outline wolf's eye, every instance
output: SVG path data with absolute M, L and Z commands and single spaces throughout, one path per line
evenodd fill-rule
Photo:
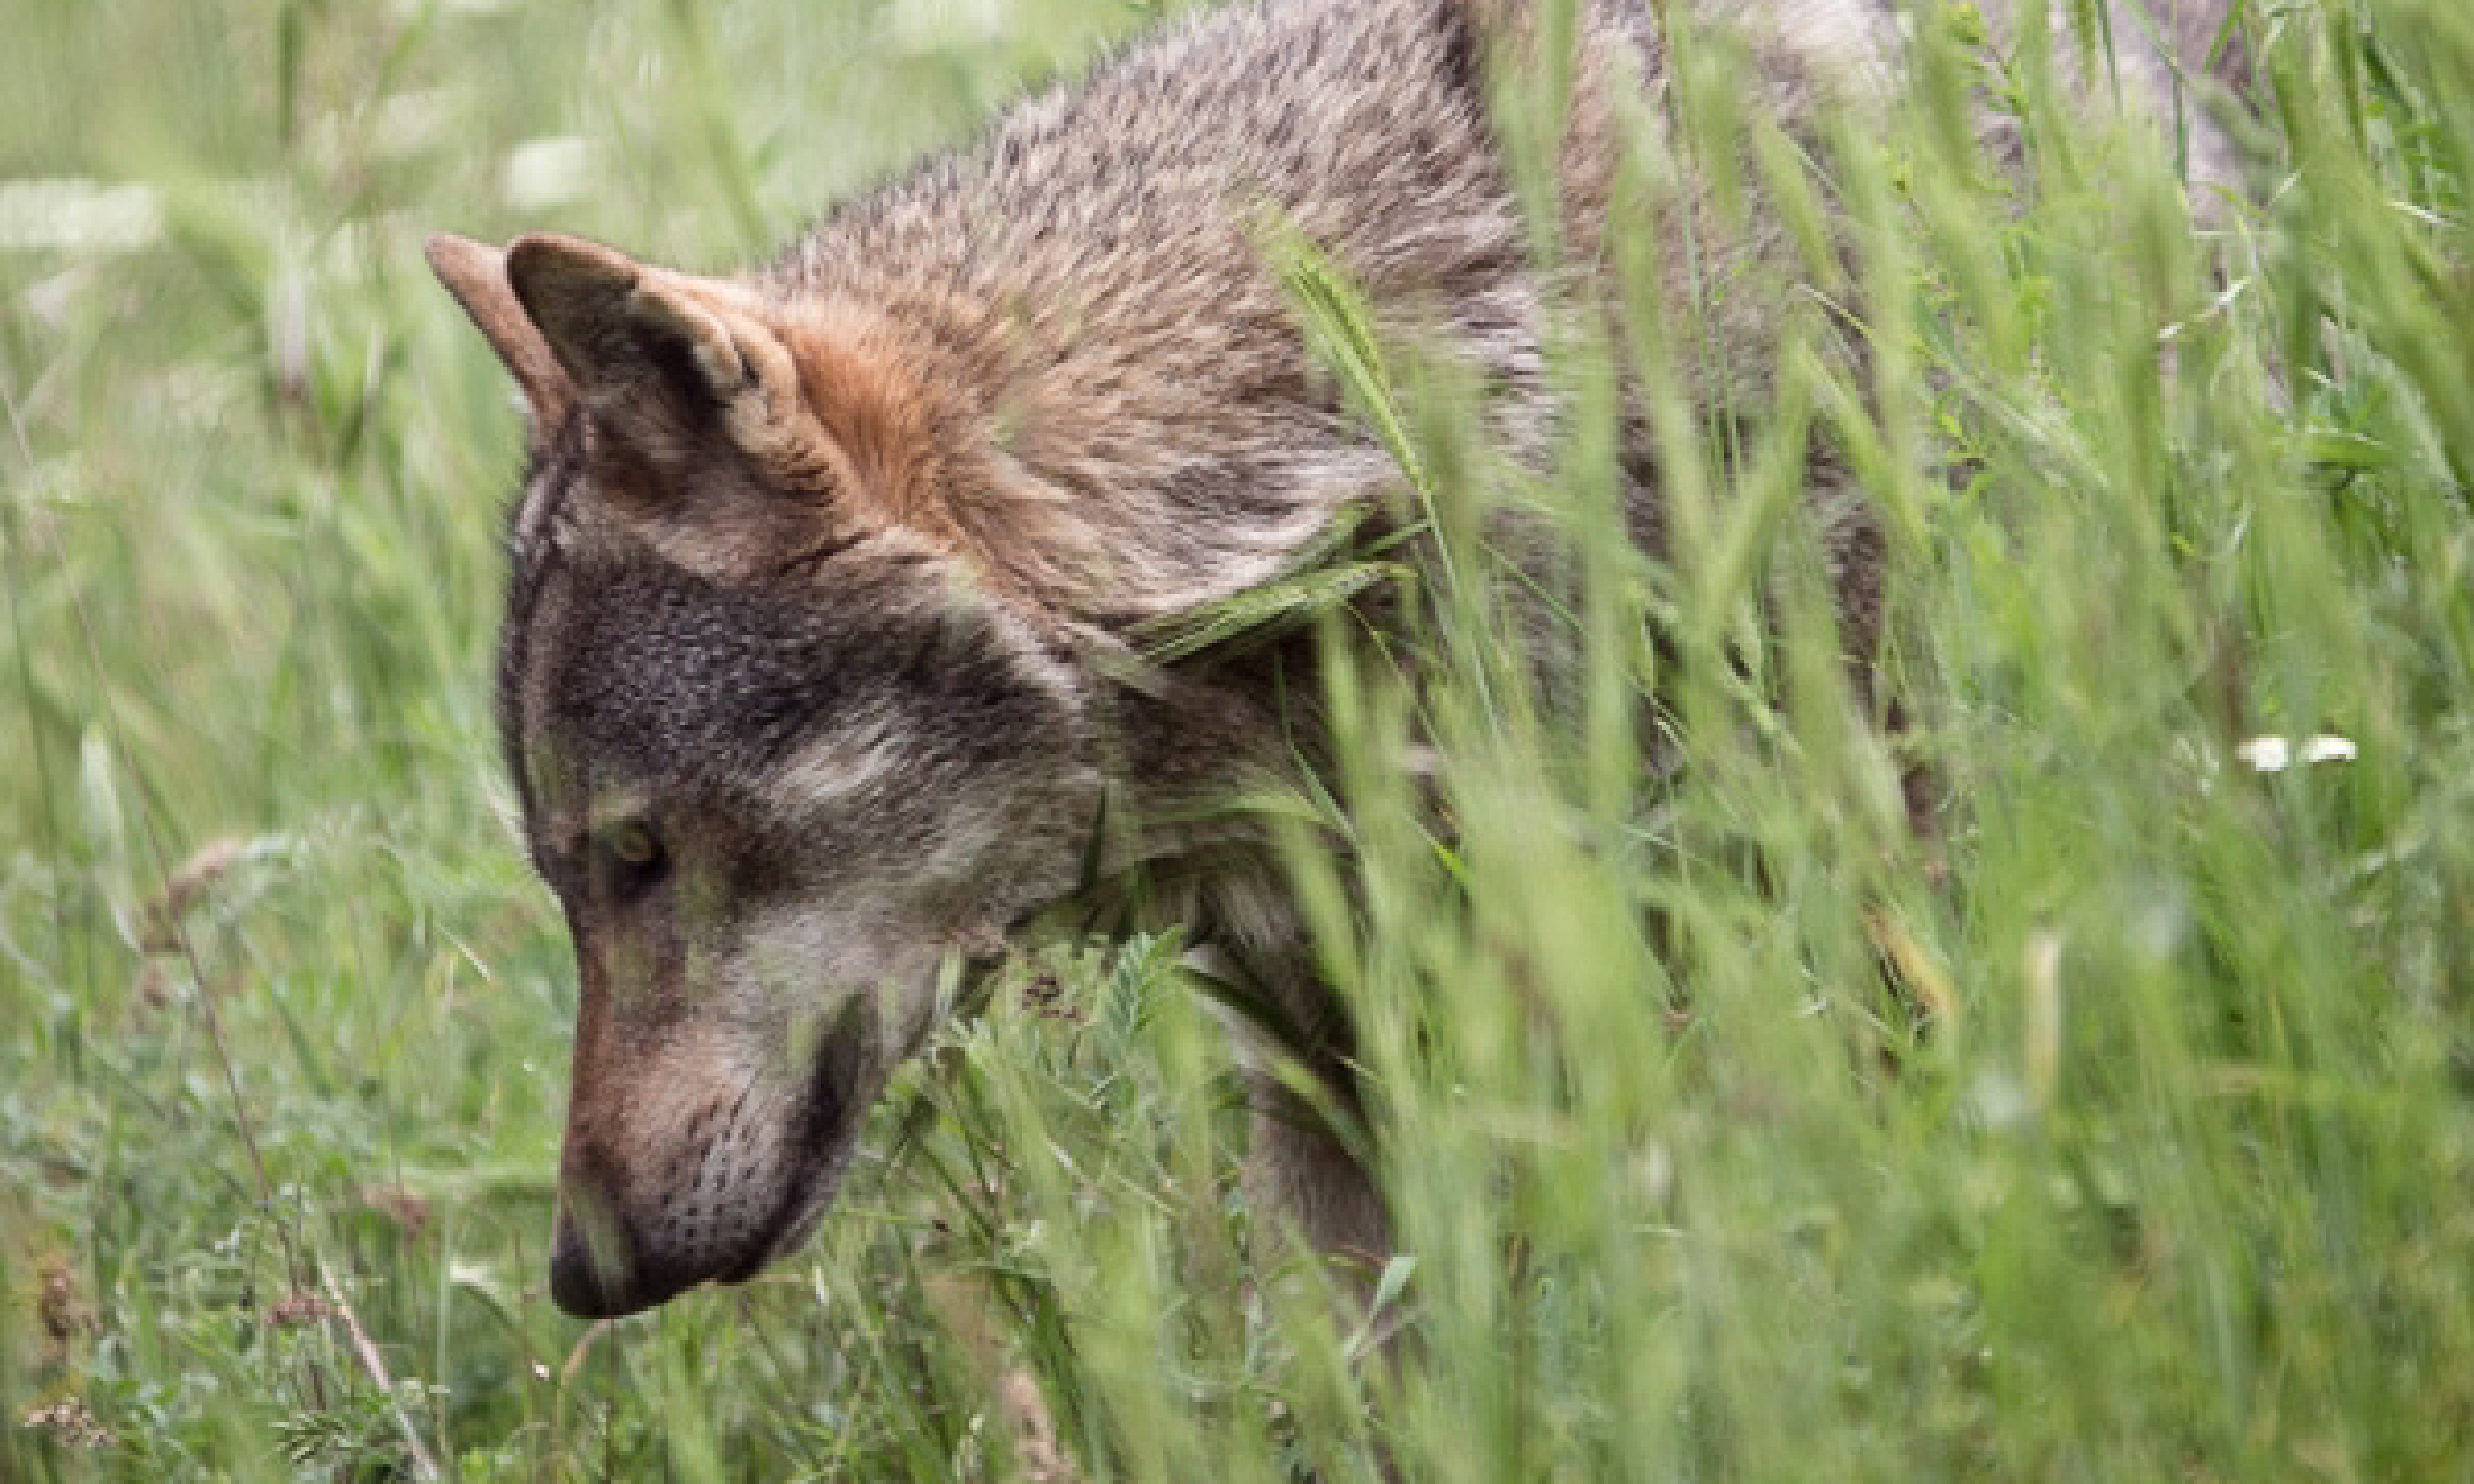
M 651 884 L 663 872 L 667 861 L 659 839 L 650 826 L 641 822 L 631 822 L 614 827 L 602 836 L 600 846 L 611 882 L 620 896 L 630 896 Z

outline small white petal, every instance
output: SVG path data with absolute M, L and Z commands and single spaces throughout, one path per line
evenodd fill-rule
M 2332 761 L 2351 761 L 2358 755 L 2357 746 L 2350 738 L 2333 734 L 2318 734 L 2306 739 L 2301 750 L 2301 758 L 2306 764 Z
M 2236 747 L 2237 755 L 2256 772 L 2266 774 L 2285 771 L 2291 764 L 2291 745 L 2286 737 L 2273 735 L 2263 735 L 2246 739 Z

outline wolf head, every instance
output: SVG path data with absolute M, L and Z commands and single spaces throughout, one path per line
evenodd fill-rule
M 503 251 L 455 238 L 433 240 L 429 260 L 511 371 L 532 414 L 532 465 L 513 520 L 513 581 L 500 655 L 500 723 L 532 858 L 565 908 L 581 988 L 551 1280 L 556 1302 L 583 1316 L 633 1312 L 705 1280 L 740 1281 L 803 1236 L 846 1165 L 861 1117 L 893 1068 L 934 1028 L 952 959 L 994 950 L 1017 918 L 1069 892 L 1079 877 L 1101 796 L 1087 693 L 1064 641 L 958 538 L 947 516 L 970 435 L 878 339 L 884 328 L 815 307 L 785 312 L 737 285 L 670 274 L 574 238 L 526 237 Z

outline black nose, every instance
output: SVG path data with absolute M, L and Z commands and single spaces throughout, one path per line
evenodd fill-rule
M 680 1265 L 662 1261 L 659 1253 L 642 1240 L 631 1223 L 605 1204 L 563 1199 L 557 1215 L 550 1266 L 550 1295 L 561 1309 L 579 1318 L 597 1319 L 622 1316 L 657 1305 L 697 1281 L 699 1275 Z

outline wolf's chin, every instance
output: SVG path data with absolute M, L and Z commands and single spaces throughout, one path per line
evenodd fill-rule
M 791 1257 L 812 1239 L 832 1208 L 850 1157 L 848 1149 L 834 1156 L 821 1170 L 802 1182 L 802 1190 L 792 1203 L 786 1203 L 777 1230 L 769 1239 L 756 1247 L 740 1268 L 716 1280 L 734 1285 L 746 1282 L 768 1266 Z

